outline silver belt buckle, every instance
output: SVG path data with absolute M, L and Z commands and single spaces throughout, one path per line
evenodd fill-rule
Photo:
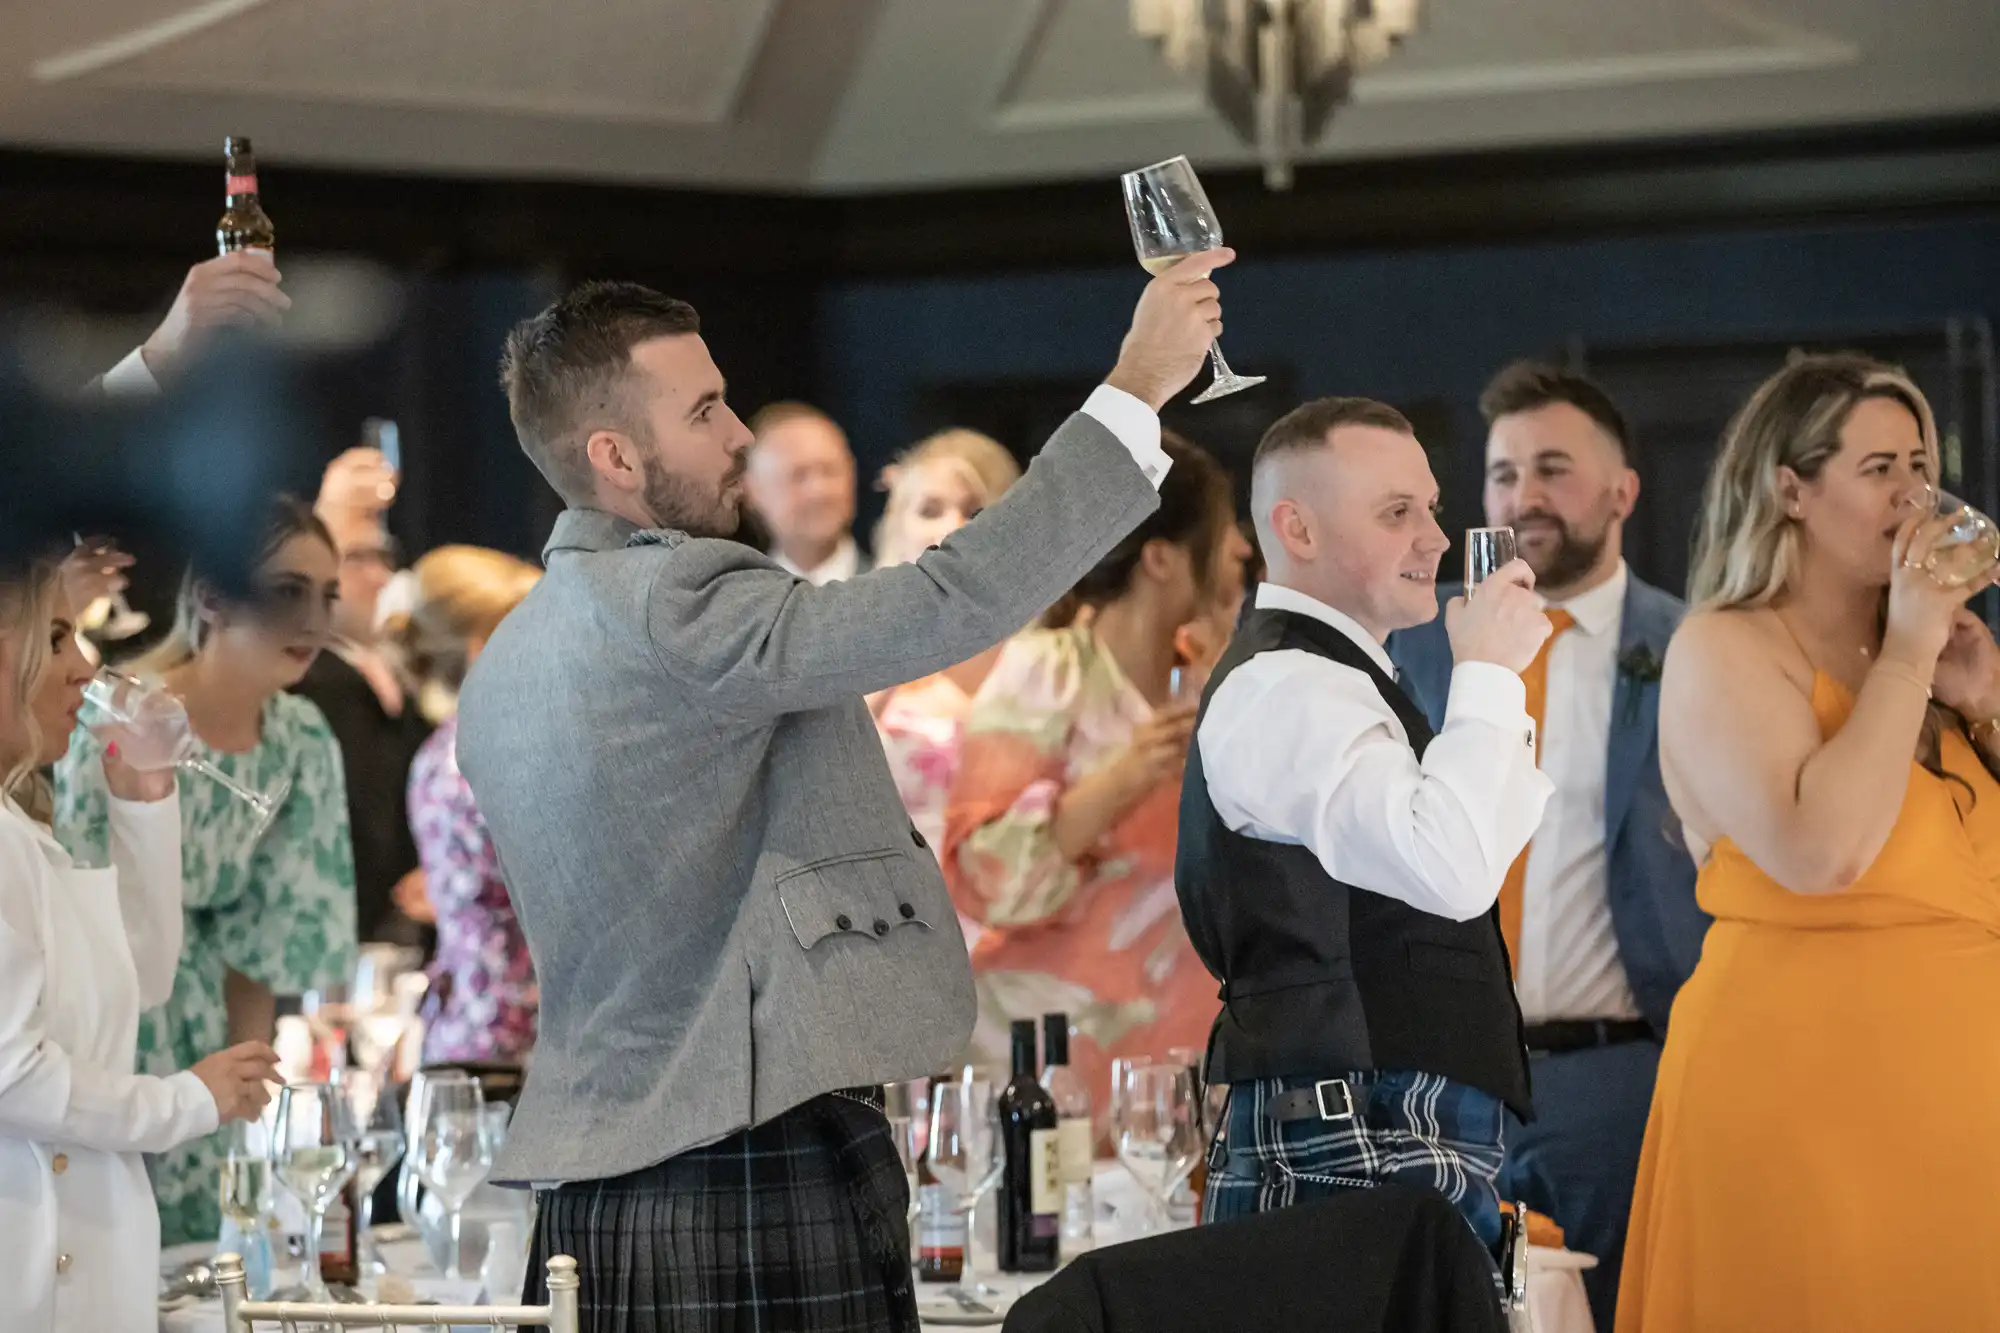
M 1314 1090 L 1321 1118 L 1328 1121 L 1351 1120 L 1355 1115 L 1354 1101 L 1350 1087 L 1343 1078 L 1319 1080 L 1314 1086 Z M 1331 1089 L 1339 1093 L 1340 1106 L 1338 1110 L 1329 1109 L 1328 1094 Z

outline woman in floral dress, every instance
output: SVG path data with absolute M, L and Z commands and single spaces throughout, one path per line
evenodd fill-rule
M 1247 545 L 1235 523 L 1228 477 L 1208 455 L 1169 436 L 1163 443 L 1173 464 L 1161 489 L 1161 508 L 1100 563 L 1052 618 L 1063 627 L 1027 632 L 1011 641 L 972 702 L 948 809 L 943 866 L 958 909 L 983 927 L 972 956 L 980 1004 L 973 1059 L 994 1068 L 1004 1065 L 1008 1021 L 1064 1011 L 1072 1021 L 1071 1059 L 1101 1109 L 1108 1105 L 1110 1059 L 1204 1046 L 1217 1009 L 1216 985 L 1186 939 L 1173 881 L 1180 782 L 1193 721 L 1192 681 L 1173 696 L 1184 626 L 1201 618 L 1229 625 L 1241 596 Z
M 242 1040 L 270 1041 L 275 1028 L 275 999 L 345 980 L 355 953 L 355 886 L 343 775 L 335 742 L 317 707 L 284 691 L 302 676 L 324 642 L 337 589 L 338 560 L 325 530 L 304 506 L 284 499 L 268 532 L 255 595 L 241 603 L 221 599 L 193 572 L 183 584 L 174 629 L 160 646 L 124 669 L 161 682 L 184 701 L 203 756 L 247 788 L 266 792 L 289 779 L 290 792 L 269 831 L 253 842 L 256 812 L 222 785 L 198 773 L 179 772 L 185 933 L 170 1000 L 141 1017 L 138 1044 L 139 1072 L 166 1077 Z M 220 1228 L 218 1182 L 225 1144 L 219 1133 L 148 1158 L 166 1245 L 214 1239 Z M 57 833 L 80 865 L 109 865 L 108 811 L 100 753 L 93 737 L 79 729 L 57 771 Z
M 408 794 L 410 820 L 437 929 L 437 948 L 431 967 L 422 1058 L 426 1064 L 477 1061 L 525 1062 L 535 1041 L 538 993 L 529 953 L 494 851 L 470 789 L 456 763 L 456 712 L 443 717 L 412 763 Z M 406 657 L 429 698 L 454 702 L 467 670 L 503 618 L 524 598 L 540 576 L 537 568 L 502 552 L 467 546 L 447 546 L 427 554 L 415 565 L 416 600 L 401 633 Z

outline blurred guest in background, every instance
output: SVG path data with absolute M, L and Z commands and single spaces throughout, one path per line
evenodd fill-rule
M 43 766 L 62 757 L 93 669 L 81 654 L 58 571 L 44 564 L 0 573 L 0 1200 L 0 1251 L 8 1256 L 8 1279 L 0 1288 L 0 1325 L 14 1333 L 155 1333 L 160 1225 L 140 1152 L 165 1150 L 263 1108 L 276 1056 L 262 1041 L 211 1054 L 188 1070 L 161 1077 L 133 1073 L 141 1009 L 169 997 L 180 956 L 183 928 L 179 807 L 171 772 L 138 772 L 108 752 L 99 761 L 107 796 L 108 869 L 80 869 L 52 835 Z
M 332 640 L 296 689 L 319 706 L 339 742 L 345 767 L 357 891 L 357 921 L 362 941 L 423 945 L 428 933 L 401 905 L 423 914 L 426 896 L 405 802 L 411 764 L 430 731 L 402 666 L 380 634 L 376 603 L 398 567 L 395 547 L 385 525 L 386 510 L 395 498 L 399 478 L 378 450 L 355 447 L 329 464 L 315 508 L 339 550 L 339 600 L 335 610 Z
M 1956 516 L 1935 516 L 1938 438 L 1927 400 L 1901 371 L 1851 353 L 1800 357 L 1759 387 L 1729 427 L 1708 484 L 1690 584 L 1691 614 L 1673 638 L 1662 683 L 1660 733 L 1665 783 L 1699 866 L 1699 902 L 1715 919 L 1667 1034 L 1642 1160 L 1617 1307 L 1624 1333 L 2000 1328 L 2000 1291 L 1991 1266 L 1990 1191 L 2000 1172 L 2000 781 L 2000 648 L 1963 602 L 1993 580 L 1990 557 L 1946 542 Z
M 179 779 L 185 936 L 170 999 L 143 1017 L 138 1038 L 140 1069 L 163 1076 L 188 1068 L 237 1042 L 273 1037 L 276 999 L 345 980 L 355 949 L 353 864 L 340 755 L 325 719 L 310 701 L 285 692 L 304 675 L 325 642 L 338 589 L 338 562 L 331 536 L 307 508 L 289 497 L 278 501 L 267 531 L 258 594 L 248 605 L 222 599 L 192 570 L 183 582 L 173 627 L 161 644 L 124 669 L 162 683 L 183 701 L 202 756 L 249 790 L 268 792 L 289 780 L 290 793 L 268 831 L 253 842 L 257 812 L 216 781 L 182 770 Z M 151 1163 L 166 1245 L 215 1238 L 220 1222 L 217 1182 L 224 1144 L 213 1135 L 159 1155 Z M 57 832 L 80 864 L 110 865 L 111 810 L 100 743 L 80 729 L 56 771 Z
M 416 601 L 400 633 L 405 657 L 437 728 L 418 752 L 410 773 L 408 805 L 436 934 L 423 1049 L 425 1063 L 479 1060 L 522 1062 L 534 1042 L 537 994 L 529 953 L 487 832 L 457 761 L 456 699 L 466 672 L 498 625 L 538 581 L 539 568 L 501 552 L 456 544 L 431 551 L 414 565 Z
M 91 383 L 91 388 L 114 394 L 156 392 L 162 383 L 170 382 L 205 347 L 209 337 L 219 329 L 229 327 L 273 328 L 292 303 L 280 287 L 281 276 L 271 255 L 257 250 L 239 250 L 192 265 L 166 316 L 144 343 Z
M 1002 444 L 971 430 L 951 430 L 927 438 L 905 452 L 884 474 L 888 495 L 884 516 L 876 529 L 875 546 L 881 568 L 912 562 L 1001 496 L 1020 476 L 1019 466 Z M 915 825 L 934 849 L 943 847 L 945 805 L 956 764 L 960 727 L 971 700 L 1001 652 L 999 644 L 962 664 L 871 697 L 870 704 L 899 791 Z
M 1488 423 L 1485 522 L 1514 528 L 1553 630 L 1524 677 L 1538 738 L 1539 766 L 1555 785 L 1540 827 L 1503 882 L 1499 904 L 1530 1048 L 1536 1117 L 1531 1124 L 1509 1116 L 1501 1193 L 1555 1219 L 1571 1248 L 1595 1255 L 1600 1264 L 1583 1275 L 1599 1328 L 1612 1326 L 1623 1240 L 1660 1050 L 1674 996 L 1698 959 L 1707 920 L 1695 903 L 1693 866 L 1675 833 L 1659 770 L 1656 723 L 1659 665 L 1684 608 L 1679 599 L 1638 579 L 1623 560 L 1623 526 L 1639 494 L 1623 415 L 1599 385 L 1556 367 L 1517 362 L 1494 377 L 1479 403 Z M 1453 665 L 1443 616 L 1391 636 L 1389 651 L 1434 728 L 1443 727 Z M 1438 588 L 1441 605 L 1461 591 L 1454 583 Z
M 1071 1059 L 1105 1107 L 1110 1059 L 1204 1045 L 1217 1007 L 1213 982 L 1186 940 L 1173 884 L 1180 778 L 1193 725 L 1194 701 L 1172 696 L 1179 630 L 1211 607 L 1240 599 L 1247 544 L 1236 526 L 1228 476 L 1207 453 L 1167 434 L 1162 443 L 1173 465 L 1162 484 L 1160 508 L 1097 564 L 1055 614 L 1064 627 L 1029 631 L 1007 644 L 969 710 L 947 813 L 943 866 L 959 910 L 983 928 L 972 955 L 981 1010 L 974 1051 L 984 1065 L 1004 1064 L 1008 1021 L 1058 1011 L 1072 1015 Z M 1071 623 L 1077 606 L 1091 608 L 1088 624 Z
M 782 402 L 764 407 L 748 423 L 755 439 L 745 480 L 748 498 L 770 535 L 772 556 L 783 569 L 817 586 L 852 577 L 870 567 L 850 531 L 856 515 L 856 464 L 843 431 L 825 413 L 804 403 Z

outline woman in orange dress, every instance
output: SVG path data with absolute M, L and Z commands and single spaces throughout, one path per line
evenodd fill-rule
M 1687 619 L 1666 657 L 1660 727 L 1665 783 L 1700 865 L 1699 902 L 1715 917 L 1699 965 L 1674 1006 L 1644 1149 L 1618 1306 L 1618 1333 L 2000 1329 L 2000 1267 L 1993 1264 L 1993 1197 L 2000 1180 L 2000 790 L 2000 648 L 1962 603 L 1992 576 L 1954 584 L 1969 553 L 1949 544 L 1931 503 L 1938 461 L 1935 426 L 1923 396 L 1904 375 L 1861 356 L 1801 357 L 1761 387 L 1731 425 L 1708 487 Z
M 1062 627 L 1029 631 L 1011 641 L 972 702 L 948 808 L 942 864 L 959 911 L 983 928 L 971 954 L 980 1006 L 972 1059 L 1005 1073 L 1008 1021 L 1064 1011 L 1072 1023 L 1070 1057 L 1101 1111 L 1108 1105 L 1110 1059 L 1204 1045 L 1218 1006 L 1215 984 L 1186 938 L 1173 881 L 1180 784 L 1194 713 L 1192 680 L 1173 693 L 1181 628 L 1207 613 L 1232 624 L 1249 549 L 1236 525 L 1228 475 L 1207 455 L 1170 437 L 1163 442 L 1172 464 L 1162 486 L 1160 509 L 1087 575 L 1071 600 L 1092 614 L 1071 620 L 1069 606 L 1054 613 Z

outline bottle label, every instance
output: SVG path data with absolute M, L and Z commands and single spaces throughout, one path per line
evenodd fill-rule
M 961 1259 L 966 1245 L 968 1230 L 968 1218 L 956 1210 L 957 1196 L 951 1186 L 940 1183 L 928 1183 L 921 1186 L 919 1192 L 920 1208 L 918 1242 L 921 1257 L 926 1260 Z
M 1095 1136 L 1091 1119 L 1087 1117 L 1071 1117 L 1060 1120 L 1058 1129 L 1060 1168 L 1060 1180 L 1066 1184 L 1090 1183 L 1093 1173 Z
M 1038 1129 L 1030 1133 L 1030 1212 L 1038 1223 L 1045 1217 L 1052 1224 L 1060 1211 L 1062 1196 L 1061 1156 L 1058 1130 Z
M 225 193 L 229 195 L 258 194 L 258 188 L 256 173 L 241 174 L 226 174 L 225 183 Z

